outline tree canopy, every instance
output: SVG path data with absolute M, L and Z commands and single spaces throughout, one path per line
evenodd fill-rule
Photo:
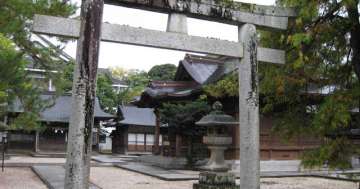
M 164 64 L 160 65 L 156 65 L 151 68 L 148 73 L 149 77 L 151 80 L 164 81 L 170 81 L 174 79 L 177 68 L 175 65 L 171 64 Z
M 169 127 L 174 128 L 174 131 L 187 135 L 191 135 L 196 133 L 198 131 L 195 127 L 195 122 L 200 120 L 205 115 L 210 112 L 211 108 L 206 101 L 202 100 L 198 100 L 191 102 L 167 103 L 163 103 L 161 108 L 159 110 L 161 122 L 168 124 Z
M 359 0 L 328 1 L 296 0 L 279 0 L 278 5 L 297 7 L 299 15 L 290 25 L 288 31 L 277 33 L 261 32 L 261 42 L 265 45 L 270 45 L 287 50 L 287 64 L 283 67 L 265 65 L 261 66 L 261 91 L 264 95 L 265 106 L 261 109 L 265 113 L 271 112 L 276 118 L 276 131 L 290 137 L 299 134 L 305 133 L 324 139 L 322 146 L 304 154 L 304 165 L 313 166 L 327 163 L 331 167 L 346 168 L 350 166 L 350 156 L 357 152 L 357 148 L 353 147 L 345 134 L 339 134 L 354 128 L 358 128 L 360 124 L 358 109 L 360 105 L 360 45 Z
M 74 13 L 76 7 L 65 1 L 55 0 L 39 0 L 35 1 L 13 0 L 0 1 L 0 105 L 0 117 L 4 116 L 16 99 L 20 101 L 23 105 L 24 113 L 20 114 L 16 119 L 11 122 L 11 129 L 23 129 L 28 130 L 37 129 L 39 126 L 38 122 L 39 112 L 49 104 L 40 98 L 41 89 L 32 82 L 28 75 L 26 68 L 28 64 L 37 64 L 37 67 L 49 71 L 44 73 L 48 78 L 52 78 L 59 92 L 66 86 L 62 79 L 62 72 L 49 72 L 56 70 L 60 71 L 63 67 L 65 62 L 58 57 L 58 47 L 53 47 L 45 46 L 33 40 L 32 39 L 32 34 L 30 30 L 31 22 L 34 14 L 43 14 L 61 16 L 66 17 Z
M 127 70 L 122 68 L 117 67 L 115 68 L 111 68 L 112 76 L 117 79 L 122 80 L 128 87 L 122 91 L 118 91 L 117 100 L 119 105 L 120 104 L 125 104 L 131 102 L 135 97 L 140 95 L 148 84 L 149 80 L 148 73 L 142 70 L 134 69 Z
M 332 168 L 347 168 L 351 166 L 350 157 L 359 152 L 357 147 L 349 140 L 350 130 L 360 126 L 360 116 L 359 112 L 360 100 L 360 43 L 359 0 L 327 1 L 297 0 L 281 0 L 276 2 L 278 6 L 296 7 L 299 14 L 295 20 L 290 20 L 289 30 L 282 32 L 259 31 L 262 45 L 286 50 L 286 65 L 280 66 L 261 63 L 259 68 L 261 108 L 262 114 L 271 114 L 275 120 L 275 126 L 273 131 L 288 139 L 299 135 L 312 136 L 324 140 L 319 148 L 308 151 L 303 156 L 303 165 L 311 167 L 327 164 Z M 215 97 L 237 96 L 238 82 L 236 76 L 227 76 L 216 83 L 204 87 L 205 94 Z
M 115 113 L 116 108 L 119 103 L 118 104 L 117 97 L 118 99 L 116 91 L 113 89 L 112 84 L 111 75 L 103 74 L 99 74 L 97 78 L 97 85 L 96 94 L 99 99 L 101 107 L 105 110 L 104 111 L 111 113 Z

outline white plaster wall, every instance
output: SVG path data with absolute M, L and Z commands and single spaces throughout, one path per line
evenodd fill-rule
M 99 148 L 100 152 L 111 152 L 112 148 L 112 141 L 111 137 L 107 136 L 106 139 L 106 143 L 99 143 Z

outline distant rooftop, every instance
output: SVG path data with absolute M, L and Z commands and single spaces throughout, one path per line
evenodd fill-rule
M 156 122 L 156 117 L 154 113 L 154 109 L 150 108 L 140 108 L 132 106 L 120 106 L 119 108 L 120 112 L 118 113 L 122 115 L 124 119 L 122 121 L 118 122 L 123 125 L 130 125 L 149 126 L 155 126 Z
M 42 112 L 40 114 L 40 121 L 55 122 L 59 122 L 68 123 L 70 119 L 72 106 L 71 97 L 70 93 L 67 95 L 63 95 L 56 98 L 55 99 L 53 106 L 50 107 L 46 109 Z M 115 116 L 107 113 L 103 111 L 100 107 L 99 101 L 96 97 L 94 111 L 94 115 L 95 119 L 101 120 L 105 120 L 115 118 Z M 10 112 L 13 112 L 20 113 L 24 111 L 21 102 L 17 99 L 12 105 L 10 108 Z M 44 100 L 50 100 L 55 97 L 54 94 L 44 94 L 39 97 Z
M 202 86 L 215 82 L 219 80 L 227 74 L 237 69 L 237 60 L 226 57 L 214 56 L 202 56 L 187 54 L 186 55 L 183 60 L 180 61 L 173 81 L 152 81 L 137 100 L 133 103 L 140 107 L 155 107 L 159 105 L 162 101 L 179 100 L 188 100 L 196 98 L 200 94 L 202 90 Z

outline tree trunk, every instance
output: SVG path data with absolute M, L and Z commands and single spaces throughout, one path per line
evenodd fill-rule
M 103 0 L 82 0 L 81 11 L 80 17 L 81 21 L 80 35 L 77 46 L 76 63 L 73 80 L 72 97 L 72 107 L 69 128 L 69 133 L 67 149 L 67 154 L 65 180 L 65 188 L 70 189 L 89 189 L 90 160 L 91 156 L 92 136 L 92 128 L 94 124 L 94 106 L 95 98 L 96 78 L 98 63 L 99 50 L 102 18 L 103 6 Z
M 353 2 L 355 3 L 352 5 L 347 6 L 347 9 L 350 21 L 352 24 L 352 26 L 350 30 L 350 45 L 352 53 L 352 57 L 351 62 L 358 80 L 358 84 L 360 85 L 360 35 L 359 37 L 360 31 L 359 12 L 358 8 L 357 3 Z M 358 100 L 359 102 L 358 107 L 360 110 L 360 99 Z

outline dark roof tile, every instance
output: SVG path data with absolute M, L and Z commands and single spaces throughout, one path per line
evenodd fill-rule
M 150 108 L 140 108 L 132 106 L 120 106 L 120 108 L 119 108 L 124 119 L 118 123 L 122 124 L 131 125 L 151 126 L 155 126 L 156 121 L 156 117 L 154 113 L 154 109 Z
M 53 122 L 61 122 L 68 123 L 70 119 L 72 106 L 71 99 L 71 95 L 63 95 L 56 98 L 53 105 L 51 107 L 47 108 L 42 112 L 40 114 L 40 120 L 42 121 Z M 97 97 L 95 101 L 94 113 L 94 117 L 99 120 L 102 119 L 102 120 L 115 118 L 116 117 L 103 111 L 100 107 L 99 101 Z M 19 113 L 23 112 L 22 104 L 19 100 L 15 100 L 15 101 L 10 108 L 10 112 L 15 112 Z M 40 96 L 43 100 L 50 100 L 55 96 L 52 94 L 44 94 Z

